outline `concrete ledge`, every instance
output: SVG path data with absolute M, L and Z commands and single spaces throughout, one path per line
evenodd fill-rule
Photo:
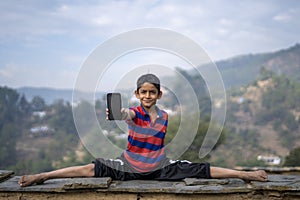
M 0 182 L 1 182 L 11 177 L 14 173 L 13 171 L 1 170 L 0 171 Z
M 11 178 L 4 182 L 0 183 L 0 192 L 5 192 L 3 191 L 12 192 L 58 192 L 56 193 L 67 192 L 73 190 L 94 190 L 103 188 L 107 189 L 109 186 L 111 182 L 111 178 L 107 177 L 103 178 L 79 178 L 61 179 L 57 179 L 46 181 L 45 183 L 38 185 L 34 185 L 27 187 L 20 187 L 18 184 L 19 176 L 16 176 Z
M 21 188 L 18 184 L 19 177 L 17 176 L 4 180 L 0 184 L 0 199 L 61 199 L 65 200 L 70 199 L 87 199 L 91 200 L 96 199 L 173 199 L 181 199 L 185 198 L 192 199 L 228 199 L 232 200 L 239 199 L 300 199 L 300 176 L 294 175 L 269 175 L 269 182 L 256 182 L 246 183 L 239 179 L 186 179 L 182 181 L 176 181 L 172 182 L 168 181 L 141 180 L 127 181 L 112 181 L 111 178 L 84 178 L 58 179 L 46 181 L 44 184 Z

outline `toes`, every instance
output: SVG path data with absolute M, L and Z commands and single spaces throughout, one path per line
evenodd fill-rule
M 268 179 L 268 176 L 266 172 L 264 171 L 259 171 L 259 174 L 261 178 L 265 181 L 269 180 Z
M 267 174 L 263 171 L 259 171 L 257 174 L 257 178 L 261 181 L 267 181 L 268 179 L 268 178 Z
M 24 182 L 25 184 L 24 177 L 23 175 L 19 180 L 18 183 L 20 186 L 23 186 Z
M 21 187 L 24 187 L 28 186 L 32 184 L 30 178 L 31 177 L 26 176 L 22 176 L 19 180 L 18 182 Z

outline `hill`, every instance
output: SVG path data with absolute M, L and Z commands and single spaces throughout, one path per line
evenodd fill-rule
M 289 153 L 293 149 L 300 146 L 299 126 L 300 108 L 298 103 L 300 100 L 300 83 L 292 80 L 283 75 L 276 75 L 273 71 L 269 71 L 263 68 L 258 79 L 247 86 L 241 87 L 234 92 L 228 95 L 228 104 L 226 123 L 225 127 L 231 129 L 226 136 L 226 142 L 221 145 L 216 151 L 212 153 L 212 157 L 215 162 L 224 164 L 228 166 L 243 165 L 248 165 L 252 166 L 262 164 L 257 162 L 257 156 L 262 155 L 273 155 L 278 156 L 283 160 Z M 230 159 L 224 160 L 224 156 Z
M 237 88 L 241 86 L 244 86 L 258 78 L 261 67 L 264 66 L 267 70 L 271 70 L 279 74 L 285 74 L 289 77 L 298 81 L 300 81 L 300 44 L 297 44 L 291 47 L 274 52 L 265 53 L 257 54 L 250 54 L 237 56 L 224 60 L 217 61 L 216 64 L 223 78 L 226 89 L 233 88 Z M 73 89 L 61 89 L 29 87 L 22 87 L 17 89 L 20 94 L 24 94 L 29 101 L 35 96 L 39 96 L 43 98 L 47 104 L 52 104 L 55 100 L 60 99 L 70 102 L 72 101 L 72 97 Z M 162 79 L 168 79 L 164 81 L 167 83 L 174 79 L 171 77 L 162 77 Z M 100 93 L 96 95 L 101 98 L 104 93 Z M 85 93 L 82 93 L 83 98 L 84 97 Z
M 72 100 L 72 95 L 73 91 L 70 89 L 58 89 L 39 87 L 41 88 L 33 87 L 22 87 L 17 89 L 18 93 L 23 94 L 26 96 L 26 100 L 27 98 L 30 102 L 32 100 L 34 96 L 39 96 L 43 98 L 47 104 L 51 104 L 52 103 L 56 100 L 59 99 L 63 99 L 69 102 L 73 101 Z
M 73 89 L 59 89 L 49 88 L 39 87 L 41 88 L 35 87 L 22 87 L 17 89 L 18 93 L 26 95 L 25 96 L 27 100 L 30 101 L 34 98 L 32 97 L 38 96 L 44 99 L 47 105 L 51 104 L 57 100 L 64 100 L 68 102 L 72 102 Z M 83 100 L 87 93 L 85 92 L 80 92 L 76 94 L 81 97 Z M 97 94 L 96 92 L 96 97 L 100 98 L 103 94 L 102 92 L 98 92 Z
M 216 64 L 223 78 L 226 88 L 237 88 L 246 85 L 252 81 L 256 80 L 259 75 L 261 67 L 264 67 L 268 70 L 274 71 L 277 74 L 285 74 L 289 77 L 295 80 L 300 81 L 300 44 L 297 44 L 291 47 L 274 52 L 258 54 L 254 54 L 242 55 L 231 58 L 225 60 L 217 61 Z

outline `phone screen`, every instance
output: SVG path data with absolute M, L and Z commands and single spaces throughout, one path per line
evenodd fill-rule
M 107 108 L 109 109 L 109 113 L 108 118 L 110 120 L 120 120 L 122 119 L 121 106 L 122 108 L 121 99 L 121 94 L 119 93 L 108 93 L 107 96 Z

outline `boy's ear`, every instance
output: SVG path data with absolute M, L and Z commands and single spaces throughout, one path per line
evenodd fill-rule
M 163 93 L 161 92 L 163 91 L 159 91 L 158 98 L 159 100 L 161 98 Z
M 134 91 L 136 92 L 134 92 L 137 99 L 139 99 L 139 94 L 137 90 Z

